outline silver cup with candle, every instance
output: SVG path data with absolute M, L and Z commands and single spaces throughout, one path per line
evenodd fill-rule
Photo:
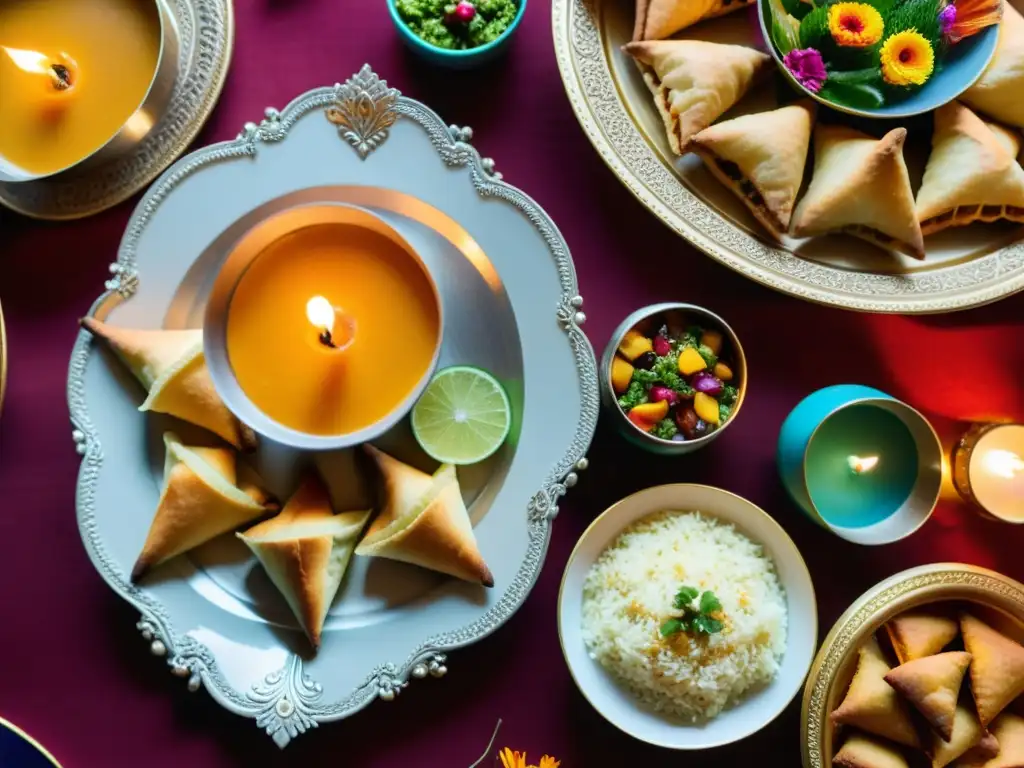
M 0 134 L 0 183 L 29 182 L 93 168 L 136 149 L 168 106 L 178 71 L 179 39 L 174 17 L 163 0 L 53 0 L 47 3 L 15 2 L 0 3 L 0 111 L 4 116 L 4 129 Z
M 955 447 L 952 460 L 953 481 L 958 493 L 984 517 L 1014 524 L 1024 523 L 1024 424 L 975 424 L 964 434 Z
M 376 439 L 396 425 L 409 411 L 430 381 L 440 356 L 443 324 L 441 296 L 429 269 L 409 241 L 382 216 L 367 209 L 339 203 L 320 203 L 290 207 L 253 226 L 234 242 L 213 285 L 204 320 L 204 351 L 215 388 L 230 410 L 262 436 L 276 445 L 303 451 L 341 450 Z

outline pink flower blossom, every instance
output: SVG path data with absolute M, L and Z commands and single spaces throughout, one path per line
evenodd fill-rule
M 827 79 L 827 73 L 821 53 L 817 50 L 812 48 L 796 49 L 784 55 L 784 64 L 802 86 L 815 93 L 820 91 Z

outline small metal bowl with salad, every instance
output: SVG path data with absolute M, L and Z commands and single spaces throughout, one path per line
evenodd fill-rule
M 624 436 L 632 442 L 655 453 L 677 455 L 692 452 L 714 440 L 736 417 L 742 404 L 746 385 L 746 360 L 737 336 L 724 320 L 708 310 L 686 303 L 664 303 L 643 308 L 629 315 L 614 332 L 602 358 L 601 369 L 602 402 Z

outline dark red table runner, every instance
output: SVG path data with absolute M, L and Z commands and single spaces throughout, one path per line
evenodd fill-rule
M 614 326 L 632 309 L 655 301 L 680 300 L 702 304 L 727 317 L 741 337 L 748 357 L 750 389 L 743 413 L 727 435 L 699 454 L 677 459 L 655 458 L 628 446 L 602 424 L 590 453 L 591 467 L 563 502 L 540 583 L 515 617 L 492 638 L 450 656 L 446 678 L 415 681 L 392 703 L 376 703 L 352 719 L 300 737 L 282 753 L 252 723 L 223 711 L 204 691 L 190 695 L 135 631 L 136 614 L 107 588 L 86 558 L 75 523 L 74 494 L 78 468 L 65 401 L 66 371 L 78 318 L 100 292 L 134 202 L 85 221 L 57 224 L 34 222 L 0 211 L 0 295 L 9 330 L 10 378 L 0 425 L 0 716 L 13 720 L 45 744 L 67 768 L 263 766 L 324 766 L 465 768 L 479 756 L 498 718 L 505 720 L 498 742 L 527 752 L 534 763 L 544 751 L 562 759 L 564 766 L 734 766 L 799 764 L 799 701 L 762 733 L 731 747 L 686 756 L 638 744 L 609 725 L 580 697 L 563 663 L 554 613 L 562 570 L 577 537 L 596 514 L 619 498 L 644 487 L 667 482 L 702 482 L 735 491 L 770 511 L 794 537 L 815 577 L 822 637 L 849 602 L 873 583 L 898 570 L 926 562 L 956 560 L 987 566 L 1024 580 L 1023 531 L 979 520 L 955 500 L 944 501 L 927 527 L 910 539 L 889 547 L 861 548 L 843 542 L 808 522 L 788 501 L 776 477 L 773 453 L 778 430 L 788 410 L 813 389 L 840 381 L 871 384 L 920 408 L 949 437 L 975 418 L 1024 418 L 1024 295 L 972 312 L 923 319 L 860 315 L 800 302 L 759 287 L 702 256 L 662 226 L 619 185 L 583 136 L 564 96 L 552 51 L 549 4 L 532 0 L 509 57 L 486 70 L 462 74 L 433 71 L 401 49 L 382 0 L 360 3 L 319 0 L 236 0 L 237 36 L 231 76 L 200 144 L 234 137 L 244 123 L 312 88 L 346 79 L 367 61 L 389 84 L 433 107 L 449 123 L 473 126 L 475 143 L 502 173 L 547 208 L 572 248 L 588 319 L 585 327 L 599 354 Z

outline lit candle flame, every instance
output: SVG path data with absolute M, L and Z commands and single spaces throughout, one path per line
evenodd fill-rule
M 37 51 L 0 46 L 0 48 L 18 68 L 28 73 L 46 75 L 54 91 L 67 91 L 75 84 L 73 74 L 75 67 L 74 61 L 66 54 L 61 53 L 57 60 Z
M 321 296 L 315 296 L 308 301 L 306 309 L 308 319 L 317 329 L 325 331 L 329 334 L 334 330 L 335 315 L 335 311 L 333 307 L 327 299 Z
M 983 457 L 982 462 L 986 470 L 995 475 L 1008 479 L 1013 479 L 1018 472 L 1024 472 L 1024 460 L 1014 452 L 1006 450 L 992 450 Z
M 848 457 L 849 466 L 853 472 L 859 475 L 873 470 L 878 464 L 881 459 L 877 456 L 871 456 L 863 457 L 852 455 Z

